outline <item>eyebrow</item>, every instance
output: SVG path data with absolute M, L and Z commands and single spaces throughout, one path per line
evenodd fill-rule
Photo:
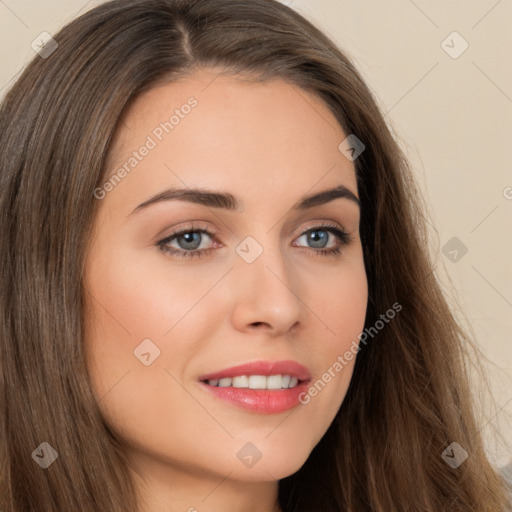
M 152 205 L 163 201 L 178 200 L 185 201 L 213 208 L 216 208 L 239 212 L 243 210 L 243 203 L 230 193 L 224 192 L 215 192 L 202 189 L 191 189 L 171 188 L 160 193 L 145 201 L 136 207 L 129 215 L 131 215 Z M 342 184 L 336 187 L 314 194 L 303 197 L 299 202 L 294 205 L 292 209 L 297 210 L 303 210 L 325 204 L 339 198 L 347 199 L 356 203 L 360 209 L 361 205 L 359 198 L 349 189 Z

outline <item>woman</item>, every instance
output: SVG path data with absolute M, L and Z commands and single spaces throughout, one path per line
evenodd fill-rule
M 31 63 L 7 95 L 0 112 L 2 297 L 2 436 L 1 511 L 54 510 L 120 511 L 237 510 L 257 512 L 374 511 L 503 511 L 507 504 L 506 487 L 487 459 L 474 412 L 465 362 L 471 343 L 450 312 L 431 268 L 419 198 L 406 162 L 369 91 L 348 57 L 304 18 L 274 0 L 115 0 L 94 9 L 64 28 L 50 47 Z

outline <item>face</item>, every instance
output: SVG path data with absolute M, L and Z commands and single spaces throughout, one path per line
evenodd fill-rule
M 95 193 L 99 207 L 86 259 L 86 342 L 89 373 L 99 405 L 111 427 L 129 443 L 132 463 L 145 470 L 157 466 L 177 474 L 226 476 L 237 481 L 267 481 L 281 479 L 299 470 L 330 424 L 344 399 L 356 359 L 338 361 L 353 346 L 363 328 L 367 302 L 367 284 L 359 231 L 360 212 L 354 164 L 337 149 L 346 137 L 333 115 L 318 98 L 281 80 L 258 83 L 239 77 L 223 77 L 204 69 L 176 82 L 155 87 L 138 98 L 125 115 L 110 149 L 109 178 Z M 308 197 L 336 188 L 339 192 L 308 201 Z

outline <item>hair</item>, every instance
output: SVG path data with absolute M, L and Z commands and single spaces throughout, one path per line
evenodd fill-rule
M 139 510 L 138 495 L 125 453 L 127 446 L 104 420 L 92 390 L 86 365 L 84 310 L 87 296 L 83 268 L 98 205 L 93 191 L 104 181 L 110 146 L 123 114 L 138 96 L 158 83 L 167 83 L 205 67 L 226 75 L 247 75 L 258 81 L 281 79 L 324 100 L 346 134 L 355 134 L 367 147 L 354 162 L 362 209 L 360 231 L 369 290 L 365 329 L 375 325 L 381 315 L 397 302 L 403 310 L 361 348 L 344 402 L 325 434 L 298 472 L 279 481 L 279 503 L 283 512 L 388 511 L 503 511 L 508 503 L 506 485 L 486 456 L 471 392 L 468 352 L 477 347 L 453 314 L 432 269 L 423 206 L 408 163 L 370 91 L 350 59 L 326 35 L 293 10 L 274 0 L 115 0 L 96 7 L 68 24 L 55 37 L 59 47 L 48 58 L 35 57 L 6 95 L 0 109 L 0 279 L 2 292 L 0 338 L 0 453 L 0 509 L 4 512 L 40 512 L 54 510 L 113 512 Z M 58 451 L 58 460 L 44 471 L 34 462 L 32 452 L 44 441 Z M 470 455 L 456 470 L 447 464 L 440 454 L 455 441 Z

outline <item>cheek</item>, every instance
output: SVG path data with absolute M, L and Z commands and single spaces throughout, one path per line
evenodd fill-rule
M 112 327 L 126 338 L 128 332 L 133 341 L 154 337 L 160 339 L 172 331 L 179 322 L 193 312 L 200 299 L 212 289 L 218 279 L 218 272 L 210 272 L 204 268 L 192 271 L 174 264 L 174 268 L 165 259 L 165 255 L 155 252 L 149 258 L 146 251 L 130 252 L 112 245 L 107 257 L 99 256 L 90 272 L 88 287 L 97 303 L 100 324 Z M 209 312 L 202 310 L 202 315 Z
M 93 298 L 86 317 L 87 332 L 86 337 L 87 357 L 91 383 L 103 414 L 110 425 L 136 446 L 146 449 L 148 433 L 152 436 L 153 447 L 158 446 L 158 451 L 173 453 L 173 435 L 179 435 L 184 425 L 197 424 L 198 411 L 194 407 L 190 395 L 180 383 L 189 358 L 194 352 L 194 346 L 189 341 L 199 338 L 193 321 L 194 315 L 186 313 L 205 291 L 176 282 L 171 283 L 158 279 L 146 266 L 138 265 L 128 266 L 119 258 L 116 265 L 96 266 L 95 272 L 90 274 L 87 284 Z M 144 365 L 144 359 L 149 359 L 150 365 Z M 176 411 L 181 411 L 176 422 Z M 200 431 L 193 434 L 200 437 Z
M 368 286 L 364 264 L 362 259 L 355 259 L 340 267 L 335 273 L 331 270 L 324 275 L 310 277 L 304 289 L 308 291 L 306 303 L 310 309 L 312 317 L 319 321 L 317 325 L 322 325 L 324 337 L 320 340 L 326 354 L 341 350 L 362 332 L 366 315 L 368 296 Z
M 359 337 L 364 327 L 368 297 L 366 273 L 362 259 L 340 269 L 338 279 L 317 279 L 317 283 L 322 283 L 323 287 L 313 286 L 312 281 L 308 285 L 308 306 L 318 322 L 314 322 L 317 326 L 321 326 L 320 333 L 312 337 L 314 344 L 307 347 L 308 352 L 317 362 L 317 367 L 321 369 L 314 379 L 301 401 L 307 408 L 311 407 L 322 412 L 316 419 L 320 426 L 330 422 L 341 405 L 351 380 L 359 344 Z
M 205 297 L 219 279 L 218 272 L 210 272 L 206 269 L 194 272 L 177 267 L 171 272 L 164 256 L 159 255 L 148 264 L 147 254 L 143 257 L 131 252 L 116 249 L 116 244 L 103 242 L 109 249 L 108 254 L 96 250 L 87 269 L 85 280 L 89 306 L 86 315 L 86 338 L 87 356 L 92 382 L 98 397 L 109 396 L 101 405 L 109 404 L 109 414 L 127 416 L 137 424 L 141 424 L 141 413 L 148 419 L 149 425 L 155 424 L 154 414 L 160 415 L 163 407 L 171 409 L 170 399 L 174 405 L 191 399 L 176 382 L 183 382 L 183 372 L 197 348 L 215 328 L 214 324 L 219 322 L 219 302 L 212 297 Z M 141 360 L 148 351 L 151 364 L 146 367 Z M 128 403 L 138 405 L 120 410 Z

